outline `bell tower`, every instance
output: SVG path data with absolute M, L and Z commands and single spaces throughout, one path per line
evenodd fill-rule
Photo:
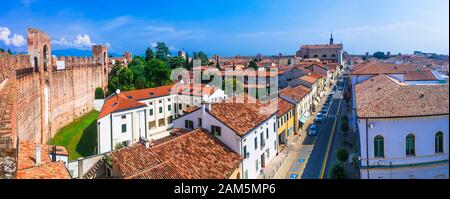
M 331 31 L 331 35 L 329 44 L 332 45 L 334 44 L 333 34 Z

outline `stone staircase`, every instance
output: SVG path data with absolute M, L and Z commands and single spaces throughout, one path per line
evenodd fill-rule
M 83 174 L 83 179 L 94 179 L 96 176 L 97 171 L 101 168 L 104 168 L 105 162 L 105 157 L 104 157 L 98 161 L 95 165 L 90 168 L 88 172 L 84 175 Z

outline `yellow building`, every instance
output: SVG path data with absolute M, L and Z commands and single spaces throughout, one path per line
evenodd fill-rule
M 278 102 L 277 121 L 278 129 L 277 134 L 278 152 L 282 151 L 287 145 L 288 143 L 289 138 L 294 134 L 294 126 L 295 120 L 294 115 L 295 105 L 279 97 L 278 98 Z

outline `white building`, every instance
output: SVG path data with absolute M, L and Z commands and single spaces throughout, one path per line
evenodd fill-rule
M 387 75 L 381 74 L 356 85 L 355 91 L 356 95 L 356 104 L 357 126 L 359 133 L 359 149 L 361 179 L 408 179 L 419 178 L 424 179 L 449 178 L 449 147 L 448 143 L 449 137 L 449 110 L 448 85 L 409 85 L 402 83 Z
M 260 112 L 264 110 L 261 102 L 244 94 L 237 97 L 230 98 L 223 102 L 218 103 L 206 104 L 200 108 L 178 118 L 174 121 L 174 127 L 188 129 L 202 128 L 214 134 L 221 141 L 235 152 L 239 154 L 244 158 L 242 162 L 241 172 L 244 179 L 256 179 L 263 169 L 277 153 L 277 144 L 276 140 L 277 132 L 276 121 L 277 123 L 276 110 L 265 112 Z M 244 99 L 248 99 L 244 104 Z
M 172 120 L 183 114 L 183 110 L 193 106 L 197 95 L 188 94 L 179 92 L 179 85 L 169 85 L 153 88 L 143 89 L 123 92 L 119 94 L 115 94 L 106 99 L 98 118 L 98 153 L 104 153 L 115 149 L 121 146 L 128 146 L 133 143 L 138 142 L 140 138 L 145 138 L 149 140 L 156 140 L 168 136 L 173 126 Z M 227 98 L 222 90 L 216 88 L 208 87 L 203 91 L 199 89 L 199 97 L 209 101 Z M 189 93 L 193 93 L 192 89 L 188 89 Z

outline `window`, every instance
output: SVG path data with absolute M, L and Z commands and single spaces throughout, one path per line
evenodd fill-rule
M 211 131 L 214 135 L 219 136 L 221 136 L 221 128 L 217 126 L 211 125 Z
M 202 118 L 198 118 L 198 126 L 201 127 L 202 125 Z
M 276 124 L 274 122 L 273 127 L 275 133 L 276 131 Z
M 436 133 L 435 138 L 435 153 L 443 153 L 444 151 L 443 152 L 444 137 L 443 132 L 440 131 Z
M 161 107 L 159 107 L 159 113 L 162 113 L 163 112 L 163 108 Z
M 168 111 L 171 111 L 171 105 L 168 105 Z
M 409 134 L 408 136 L 407 134 L 406 141 L 406 155 L 409 156 L 414 156 L 415 154 L 415 136 L 411 134 Z
M 173 116 L 169 116 L 168 119 L 168 124 L 172 124 L 173 120 Z
M 261 144 L 261 150 L 265 145 L 265 144 L 263 132 L 261 132 L 260 135 L 260 143 L 261 141 L 260 146 Z
M 379 135 L 374 138 L 374 156 L 377 157 L 384 157 L 384 138 L 380 135 Z
M 153 109 L 150 109 L 149 111 L 149 115 L 152 116 L 153 116 Z
M 127 131 L 127 125 L 126 124 L 122 124 L 121 129 L 123 134 L 124 133 Z
M 275 139 L 274 144 L 274 149 L 276 152 L 277 148 L 277 143 Z
M 256 166 L 255 167 L 257 172 L 259 169 L 259 163 L 258 159 L 256 159 L 255 164 Z
M 267 127 L 266 130 L 266 139 L 269 139 L 269 131 Z
M 258 138 L 256 137 L 255 136 L 254 141 L 255 149 L 259 148 L 258 147 Z
M 179 106 L 179 110 L 183 109 L 182 108 L 182 104 L 180 103 L 177 105 Z
M 244 173 L 244 179 L 248 179 L 248 170 L 245 170 Z
M 122 115 L 121 118 L 122 119 L 126 119 L 126 115 Z
M 244 146 L 243 149 L 243 154 L 244 152 L 243 156 L 244 154 L 244 158 L 248 158 L 248 156 L 247 152 L 248 154 L 247 150 L 247 146 Z
M 193 121 L 187 120 L 185 120 L 185 128 L 187 129 L 191 129 L 192 131 L 193 127 Z

